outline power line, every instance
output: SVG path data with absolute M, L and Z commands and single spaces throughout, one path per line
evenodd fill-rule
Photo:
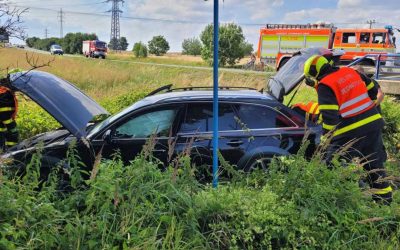
M 199 24 L 204 25 L 210 23 L 210 21 L 202 21 L 182 20 L 168 19 L 154 18 L 140 17 L 136 17 L 120 15 L 119 18 L 124 19 L 139 21 L 158 22 L 169 23 L 192 24 Z M 84 15 L 91 16 L 106 17 L 110 16 L 102 12 L 97 12 L 93 13 L 73 11 L 69 10 L 63 10 L 64 13 L 74 15 Z M 35 9 L 48 11 L 59 12 L 59 10 L 49 8 L 41 7 L 35 7 L 23 5 L 14 5 L 12 6 L 23 8 Z M 238 25 L 245 26 L 265 26 L 267 23 L 247 23 L 237 22 Z M 335 24 L 344 25 L 361 24 L 365 24 L 365 22 L 335 22 Z M 385 22 L 374 22 L 377 24 L 385 24 Z M 231 22 L 221 22 L 222 24 Z M 103 3 L 105 2 L 100 2 Z
M 63 25 L 65 14 L 62 9 L 61 7 L 59 14 L 58 13 L 58 17 L 60 22 L 60 38 L 63 38 Z

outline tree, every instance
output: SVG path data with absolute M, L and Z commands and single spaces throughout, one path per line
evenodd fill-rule
M 191 55 L 195 55 L 193 56 L 199 55 L 201 54 L 202 46 L 201 41 L 197 38 L 191 38 L 187 39 L 184 39 L 183 43 L 182 41 L 182 45 L 183 51 L 182 49 L 182 54 Z
M 108 47 L 113 50 L 126 50 L 128 47 L 129 43 L 127 41 L 126 37 L 122 37 L 118 40 L 117 38 L 112 38 L 109 43 L 109 45 Z
M 11 7 L 7 2 L 6 0 L 0 0 L 0 35 L 7 39 L 3 40 L 8 40 L 9 37 L 15 37 L 24 40 L 25 38 L 25 31 L 23 27 L 21 26 L 22 22 L 21 16 L 26 12 L 27 12 L 27 9 L 20 9 L 15 7 Z
M 154 36 L 148 43 L 148 45 L 149 53 L 154 54 L 157 56 L 163 55 L 164 54 L 170 49 L 169 44 L 165 38 L 163 36 L 159 35 L 160 36 Z
M 41 38 L 35 37 L 29 37 L 31 38 L 27 38 L 25 41 L 27 46 L 33 48 L 35 45 L 40 39 Z
M 140 42 L 136 43 L 135 43 L 133 47 L 133 52 L 135 56 L 139 58 L 139 57 L 143 57 L 143 58 L 147 57 L 148 51 L 147 47 L 144 43 Z
M 247 42 L 244 42 L 242 45 L 242 49 L 244 53 L 245 56 L 248 56 L 252 54 L 254 50 L 253 47 L 253 45 Z
M 118 45 L 119 43 L 117 38 L 112 38 L 109 43 L 108 46 L 108 48 L 112 50 L 116 50 L 118 49 Z
M 231 65 L 235 65 L 238 61 L 244 57 L 246 51 L 248 52 L 248 46 L 245 40 L 241 27 L 235 24 L 231 23 L 220 26 L 219 32 L 219 65 L 224 66 L 227 64 Z M 213 62 L 213 25 L 211 24 L 205 27 L 200 36 L 200 38 L 203 44 L 202 54 L 202 58 L 212 64 Z
M 129 45 L 129 44 L 126 37 L 121 37 L 119 41 L 120 49 L 124 51 L 127 50 L 127 49 Z
M 96 34 L 91 34 L 83 33 L 77 32 L 79 33 L 70 33 L 66 34 L 64 38 L 62 39 L 61 44 L 65 53 L 70 54 L 78 54 L 78 53 L 82 54 L 82 42 L 86 40 L 98 40 L 98 38 Z

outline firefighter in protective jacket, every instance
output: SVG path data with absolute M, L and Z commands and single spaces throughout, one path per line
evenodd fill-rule
M 330 132 L 332 136 L 329 155 L 341 147 L 349 143 L 353 143 L 346 155 L 352 158 L 360 157 L 364 167 L 368 174 L 368 181 L 372 189 L 373 195 L 373 199 L 391 202 L 392 196 L 392 189 L 388 182 L 383 180 L 386 176 L 383 165 L 386 159 L 386 153 L 383 146 L 382 135 L 382 129 L 384 125 L 383 119 L 377 109 L 374 100 L 378 92 L 378 86 L 369 78 L 364 76 L 353 69 L 346 67 L 338 68 L 331 65 L 325 57 L 316 55 L 309 58 L 304 65 L 304 70 L 307 85 L 315 87 L 317 91 L 319 108 L 324 134 Z
M 10 147 L 11 147 L 17 144 L 19 135 L 17 128 L 16 122 L 15 121 L 18 105 L 15 93 L 11 88 L 9 80 L 9 77 L 8 77 L 1 80 L 0 89 L 0 134 L 1 148 L 3 151 Z M 21 70 L 14 70 L 9 73 L 19 72 Z

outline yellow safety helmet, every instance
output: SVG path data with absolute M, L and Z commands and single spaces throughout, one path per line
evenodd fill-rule
M 312 56 L 308 59 L 307 60 L 304 65 L 304 73 L 306 80 L 306 84 L 313 87 L 317 85 L 317 78 L 320 74 L 322 68 L 326 65 L 331 65 L 327 59 L 323 56 L 317 55 L 313 55 L 315 56 Z

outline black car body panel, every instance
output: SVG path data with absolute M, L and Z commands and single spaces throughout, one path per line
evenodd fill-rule
M 50 89 L 49 84 L 38 83 L 45 93 L 33 90 L 33 82 L 30 84 L 18 79 L 13 82 L 15 88 L 19 89 L 48 110 L 57 120 L 62 121 L 67 129 L 45 133 L 24 141 L 1 156 L 12 158 L 17 162 L 28 162 L 41 141 L 43 146 L 42 153 L 48 164 L 55 164 L 56 159 L 64 159 L 72 142 L 76 141 L 76 151 L 89 171 L 92 166 L 97 154 L 101 153 L 101 157 L 110 159 L 114 157 L 116 152 L 120 153 L 122 160 L 127 163 L 135 158 L 142 150 L 149 138 L 154 138 L 155 144 L 152 152 L 165 166 L 176 156 L 186 152 L 190 152 L 192 161 L 197 165 L 212 165 L 212 114 L 213 91 L 184 91 L 153 95 L 145 98 L 115 115 L 95 124 L 88 126 L 87 124 L 94 115 L 107 113 L 99 105 L 83 94 L 77 94 L 79 90 L 69 83 L 47 73 L 38 74 L 40 79 L 54 82 L 58 92 L 68 92 L 60 95 L 71 98 L 75 97 L 73 108 L 86 106 L 77 113 L 83 113 L 79 116 L 56 108 L 59 102 L 53 100 L 53 96 L 47 93 Z M 309 135 L 308 139 L 310 142 L 309 153 L 318 141 L 321 132 L 320 127 L 306 121 L 303 117 L 284 105 L 268 94 L 263 94 L 254 90 L 224 90 L 219 92 L 219 149 L 223 157 L 230 163 L 242 169 L 246 169 L 255 161 L 261 158 L 292 154 L 296 153 L 303 144 L 305 135 Z
M 85 137 L 86 135 L 87 124 L 96 117 L 102 115 L 108 115 L 109 113 L 92 99 L 80 91 L 80 90 L 70 83 L 60 78 L 49 73 L 38 71 L 30 71 L 32 72 L 27 72 L 11 74 L 10 78 L 12 87 L 25 94 L 37 103 L 55 118 L 62 125 L 78 138 Z

